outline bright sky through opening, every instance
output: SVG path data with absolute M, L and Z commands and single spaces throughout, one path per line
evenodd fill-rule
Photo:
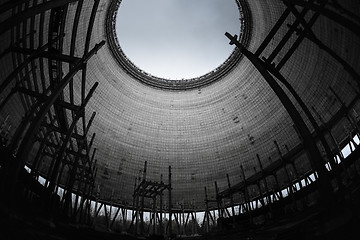
M 116 22 L 116 32 L 120 46 L 125 54 L 137 67 L 150 74 L 159 77 L 169 79 L 188 79 L 201 76 L 213 70 L 222 64 L 230 55 L 234 48 L 228 44 L 228 40 L 224 35 L 225 31 L 234 34 L 239 34 L 240 28 L 240 14 L 235 0 L 123 0 L 118 11 Z

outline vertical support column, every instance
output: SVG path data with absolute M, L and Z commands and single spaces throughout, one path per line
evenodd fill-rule
M 143 178 L 141 184 L 140 182 L 141 188 L 141 195 L 140 218 L 140 233 L 141 235 L 144 234 L 144 215 L 144 210 L 145 190 L 146 186 L 145 183 L 146 179 L 147 165 L 147 161 L 145 161 L 144 165 Z
M 171 174 L 172 176 L 171 171 L 171 166 L 169 166 L 169 189 L 168 187 L 169 191 L 169 235 L 171 238 L 172 234 L 172 193 L 171 193 L 172 191 Z
M 70 175 L 69 182 L 68 180 L 67 187 L 65 197 L 65 203 L 64 210 L 66 214 L 69 214 L 69 210 L 72 203 L 72 191 L 75 181 L 75 179 L 79 164 L 79 156 L 76 156 L 74 160 L 73 167 L 71 170 Z M 75 212 L 76 210 L 76 205 L 74 210 Z
M 47 130 L 42 140 L 41 141 L 39 148 L 37 151 L 36 155 L 32 164 L 30 171 L 30 175 L 34 178 L 38 175 L 38 170 L 39 162 L 40 160 L 46 145 L 47 138 L 50 134 L 52 131 L 48 129 Z M 28 192 L 30 193 L 31 188 L 32 186 L 32 182 L 29 182 L 28 185 Z
M 293 196 L 292 197 L 293 190 L 292 185 L 292 181 L 289 174 L 287 169 L 286 167 L 286 163 L 283 157 L 282 153 L 278 144 L 277 141 L 274 141 L 274 143 L 276 147 L 282 163 L 288 183 L 290 186 L 290 192 L 292 198 Z
M 139 196 L 137 193 L 135 196 L 136 205 L 135 216 L 134 215 L 135 219 L 135 234 L 139 234 Z
M 281 81 L 293 96 L 304 112 L 306 116 L 309 120 L 314 129 L 315 132 L 319 138 L 321 143 L 325 149 L 326 155 L 330 164 L 335 171 L 337 170 L 336 168 L 332 157 L 333 157 L 331 150 L 320 128 L 315 119 L 311 113 L 309 109 L 295 90 L 291 85 L 279 71 L 274 68 L 271 64 L 268 64 L 264 63 L 270 72 L 280 81 Z M 301 138 L 302 138 L 302 136 L 297 127 L 295 127 L 295 129 Z
M 264 182 L 265 189 L 266 191 L 266 195 L 265 193 L 267 200 L 268 198 L 268 203 L 270 207 L 271 210 L 271 202 L 272 204 L 270 194 L 267 182 L 266 175 L 263 168 L 260 158 L 259 154 L 256 154 L 260 170 L 261 171 Z
M 210 227 L 209 224 L 209 216 L 210 212 L 209 214 L 208 200 L 209 202 L 208 198 L 207 189 L 205 186 L 204 190 L 205 188 L 205 201 L 206 207 L 205 212 L 205 216 L 204 216 L 206 220 L 206 232 L 209 232 Z
M 261 188 L 260 180 L 259 180 L 255 182 L 257 183 L 256 184 L 258 188 L 260 196 L 259 202 L 262 204 L 262 207 L 266 207 L 265 206 L 264 196 Z M 257 167 L 252 168 L 254 169 L 254 174 L 256 174 L 257 173 L 256 168 Z M 258 201 L 256 201 L 256 205 L 258 208 Z
M 244 170 L 242 165 L 240 166 L 241 170 L 242 176 L 244 183 L 244 191 L 245 205 L 247 205 L 247 209 L 249 214 L 249 222 L 251 226 L 252 223 L 252 215 L 251 210 L 252 212 L 249 196 L 247 182 Z
M 21 169 L 22 169 L 31 149 L 33 144 L 33 140 L 41 125 L 46 115 L 60 94 L 79 70 L 83 68 L 86 63 L 105 43 L 105 41 L 103 41 L 98 44 L 87 54 L 83 57 L 81 61 L 77 62 L 74 66 L 65 77 L 61 80 L 57 86 L 56 90 L 49 96 L 45 103 L 41 106 L 39 111 L 37 115 L 33 121 L 30 125 L 27 132 L 22 140 L 18 150 L 18 154 L 16 158 L 16 162 L 9 172 L 9 176 L 7 178 L 7 183 L 3 189 L 8 193 L 7 196 L 11 198 Z
M 91 206 L 93 201 L 90 198 L 90 196 L 93 196 L 94 188 L 94 182 L 93 182 L 89 183 L 89 185 L 88 194 L 89 198 L 87 198 L 87 200 L 85 212 L 85 217 L 84 222 L 88 225 L 92 224 L 91 223 Z
M 126 221 L 128 213 L 128 207 L 126 202 L 125 205 L 125 206 L 122 210 L 123 225 L 123 229 L 126 229 L 127 227 Z
M 284 1 L 285 5 L 290 9 L 296 17 L 298 21 L 300 21 L 303 26 L 305 30 L 303 31 L 299 30 L 295 30 L 300 36 L 297 42 L 301 42 L 302 39 L 306 37 L 317 45 L 319 46 L 319 48 L 324 50 L 339 62 L 350 75 L 360 84 L 360 78 L 356 71 L 333 51 L 322 43 L 314 34 L 311 29 L 311 26 L 314 24 L 316 17 L 313 16 L 310 22 L 306 22 L 303 15 L 298 12 L 295 7 L 288 2 L 289 1 Z M 307 106 L 289 83 L 281 74 L 278 69 L 280 67 L 274 68 L 271 64 L 267 64 L 267 67 L 272 74 L 281 81 L 294 97 L 301 107 L 313 126 L 324 148 L 329 162 L 332 169 L 333 169 L 336 176 L 338 175 L 338 170 L 335 163 L 333 159 L 333 155 L 327 142 L 319 126 L 315 120 Z
M 90 197 L 88 193 L 89 193 L 89 179 L 86 179 L 84 183 L 83 191 L 81 197 L 82 198 L 81 201 L 79 216 L 79 223 L 85 223 L 84 218 L 85 220 L 86 214 L 86 209 L 87 201 L 89 201 L 89 197 Z
M 52 156 L 52 157 L 49 169 L 48 170 L 46 176 L 45 185 L 43 186 L 48 187 L 49 183 L 49 181 L 51 174 L 52 169 L 53 169 L 56 158 L 56 153 Z M 58 148 L 56 148 L 56 152 L 58 151 Z
M 135 233 L 136 231 L 136 221 L 137 207 L 135 207 L 136 205 L 136 197 L 137 181 L 137 177 L 135 177 L 133 196 L 133 200 L 132 207 L 133 207 L 132 212 L 132 219 L 131 223 L 129 227 L 129 231 L 133 225 L 133 224 L 135 220 Z
M 179 235 L 182 235 L 183 233 L 183 228 L 182 223 L 184 219 L 183 218 L 181 210 L 176 214 L 178 214 L 179 218 L 178 216 L 179 220 L 178 223 Z
M 189 215 L 189 214 L 188 212 L 186 217 L 185 218 L 185 213 L 184 206 L 182 206 L 183 223 L 182 225 L 183 229 L 183 233 L 185 236 L 186 232 L 186 229 L 188 221 Z
M 81 106 L 81 110 L 78 112 L 67 132 L 63 141 L 57 157 L 55 163 L 50 180 L 50 184 L 48 188 L 50 193 L 54 191 L 55 186 L 57 182 L 58 174 L 58 170 L 65 153 L 66 148 L 67 148 L 74 130 L 75 129 L 78 122 L 78 121 L 81 117 L 80 111 L 84 110 L 87 102 L 89 101 L 91 97 L 98 85 L 98 83 L 95 83 L 93 87 L 91 89 L 88 95 L 85 100 L 84 105 Z
M 107 230 L 109 230 L 109 226 L 110 218 L 109 214 L 107 210 L 107 206 L 104 202 L 103 204 L 104 210 L 106 222 Z
M 159 229 L 161 235 L 165 234 L 163 232 L 163 223 L 162 219 L 163 215 L 163 193 L 161 190 L 160 197 L 160 205 L 159 210 L 160 214 Z M 161 173 L 160 179 L 160 183 L 163 184 L 163 176 Z
M 191 214 L 191 224 L 192 222 L 191 227 L 191 233 L 193 236 L 196 232 L 195 231 L 195 221 L 193 212 L 189 213 Z
M 97 212 L 98 200 L 100 192 L 100 187 L 101 186 L 97 185 L 97 189 L 95 195 L 95 203 L 94 214 L 92 224 L 93 225 L 95 224 L 97 216 Z
M 249 51 L 242 46 L 240 42 L 237 41 L 237 36 L 232 36 L 228 33 L 224 34 L 231 40 L 230 45 L 235 44 L 240 50 L 250 61 L 256 68 L 261 74 L 266 81 L 277 96 L 286 110 L 292 120 L 299 131 L 303 140 L 304 147 L 307 152 L 312 166 L 319 176 L 318 182 L 318 188 L 323 206 L 327 206 L 332 203 L 329 203 L 328 199 L 332 197 L 333 192 L 327 171 L 324 165 L 322 157 L 310 132 L 300 114 L 284 91 L 271 75 L 263 64 L 261 60 Z
M 229 194 L 231 194 L 230 197 L 230 201 L 232 212 L 233 228 L 237 227 L 236 226 L 235 217 L 235 213 L 234 204 L 233 197 L 232 193 Z M 231 185 L 230 181 L 229 176 L 230 175 L 226 174 L 227 178 L 228 188 L 230 191 L 231 192 Z
M 282 200 L 283 197 L 282 192 L 280 186 L 276 172 L 273 172 L 273 174 L 275 181 L 277 189 L 275 190 L 279 191 L 279 195 Z
M 195 233 L 196 235 L 197 231 L 197 228 L 198 224 L 197 220 L 196 211 L 194 211 L 194 216 L 195 220 L 196 221 L 193 223 L 197 225 L 194 225 Z
M 218 185 L 217 186 L 217 181 L 214 182 L 215 186 L 216 198 L 217 203 L 218 211 L 219 218 L 223 218 L 223 211 L 222 207 L 223 207 L 221 203 L 222 199 L 221 197 L 220 199 Z
M 110 230 L 111 230 L 111 224 L 110 220 L 111 222 L 112 211 L 113 205 L 114 193 L 114 189 L 112 189 L 111 197 L 110 197 L 109 212 L 109 216 L 108 220 L 109 219 L 107 223 L 107 229 Z

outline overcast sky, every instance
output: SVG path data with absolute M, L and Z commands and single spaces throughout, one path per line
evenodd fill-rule
M 239 34 L 240 25 L 239 12 L 235 0 L 123 0 L 117 15 L 116 27 L 119 43 L 126 56 L 138 67 L 147 72 L 159 77 L 171 79 L 191 78 L 200 76 L 214 69 L 222 63 L 231 53 L 234 47 L 229 45 L 229 41 L 224 35 L 225 31 L 234 34 Z

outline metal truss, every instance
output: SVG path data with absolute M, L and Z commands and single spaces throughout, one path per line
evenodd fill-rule
M 37 179 L 41 176 L 47 180 L 41 192 L 34 192 L 33 188 L 40 189 L 37 182 L 30 182 L 26 184 L 26 196 L 46 198 L 47 205 L 51 207 L 56 203 L 60 203 L 64 215 L 82 222 L 90 222 L 90 199 L 92 198 L 97 169 L 95 157 L 96 149 L 92 149 L 95 133 L 89 138 L 90 129 L 96 113 L 92 113 L 90 119 L 86 120 L 86 107 L 99 83 L 94 84 L 90 89 L 86 89 L 86 81 L 87 63 L 106 42 L 102 41 L 90 48 L 91 36 L 99 1 L 95 0 L 88 22 L 88 26 L 85 36 L 78 36 L 78 27 L 83 4 L 83 0 L 75 1 L 52 0 L 40 3 L 36 1 L 17 0 L 7 2 L 0 6 L 0 13 L 11 12 L 11 16 L 1 23 L 0 34 L 5 35 L 11 39 L 11 45 L 1 53 L 1 57 L 11 56 L 15 69 L 1 82 L 0 91 L 2 98 L 0 105 L 0 111 L 14 98 L 19 97 L 24 111 L 23 118 L 7 146 L 9 153 L 7 160 L 1 169 L 1 188 L 11 200 L 15 193 L 25 165 L 31 168 L 29 174 L 32 179 Z M 70 49 L 64 49 L 65 26 L 69 4 L 76 2 L 76 11 L 71 34 Z M 79 102 L 75 102 L 74 91 L 74 76 L 80 76 L 81 81 L 80 88 L 81 96 Z M 84 37 L 85 42 L 83 51 L 79 57 L 75 55 L 76 40 L 80 37 Z M 61 198 L 57 195 L 61 187 L 64 192 Z M 35 151 L 34 159 L 29 159 L 30 153 Z M 43 32 L 48 32 L 47 39 L 44 38 Z M 76 202 L 71 201 L 75 193 Z M 33 41 L 37 38 L 38 42 Z
M 353 87 L 358 97 L 360 77 L 355 69 L 319 39 L 312 30 L 312 27 L 320 16 L 325 16 L 351 31 L 355 35 L 359 36 L 360 25 L 351 19 L 345 10 L 343 12 L 344 16 L 330 8 L 339 3 L 335 1 L 319 1 L 283 0 L 286 8 L 274 26 L 255 52 L 251 53 L 237 41 L 237 36 L 225 35 L 231 40 L 230 44 L 235 44 L 261 74 L 280 100 L 294 123 L 295 128 L 303 143 L 285 154 L 281 153 L 278 143 L 274 141 L 280 157 L 275 161 L 270 160 L 271 164 L 264 168 L 257 153 L 258 171 L 254 166 L 254 174 L 246 177 L 242 166 L 240 166 L 242 181 L 232 186 L 228 177 L 228 188 L 220 192 L 215 181 L 216 199 L 218 214 L 223 223 L 235 227 L 241 223 L 250 226 L 254 224 L 253 218 L 263 215 L 267 221 L 279 215 L 280 208 L 290 203 L 294 205 L 298 201 L 302 201 L 306 206 L 308 196 L 315 192 L 319 192 L 321 196 L 318 200 L 325 209 L 332 206 L 331 196 L 344 190 L 344 178 L 347 178 L 347 168 L 355 165 L 357 153 L 354 152 L 351 158 L 346 159 L 342 156 L 341 149 L 348 143 L 353 141 L 353 136 L 360 133 L 358 123 L 349 113 L 357 100 L 355 99 L 347 106 L 330 86 L 330 90 L 343 107 L 326 124 L 312 106 L 313 114 L 285 77 L 281 74 L 281 70 L 296 51 L 303 41 L 309 41 L 334 59 L 352 78 L 353 82 L 357 84 L 357 88 Z M 349 137 L 340 143 L 336 142 L 331 130 L 338 122 L 345 118 L 352 128 L 349 133 Z M 294 162 L 304 150 L 308 153 L 312 169 L 301 176 Z M 308 118 L 315 132 L 310 132 L 299 112 L 279 84 L 278 80 L 287 89 Z M 289 30 L 276 42 L 275 47 L 270 47 L 278 33 L 280 29 L 285 27 Z M 285 186 L 280 184 L 278 175 L 282 171 L 287 183 Z M 325 158 L 320 155 L 317 143 L 321 143 L 325 153 Z M 205 197 L 207 216 L 211 216 L 208 204 L 207 191 Z M 235 204 L 233 199 L 235 195 L 240 195 L 241 201 Z M 234 205 L 239 206 L 239 213 L 235 214 Z M 288 198 L 283 196 L 282 189 L 287 191 Z M 314 112 L 318 120 L 323 124 L 319 125 L 315 119 Z M 340 156 L 341 164 L 335 162 Z M 268 52 L 266 56 L 261 56 L 264 52 Z M 232 208 L 231 215 L 227 208 Z M 313 184 L 315 179 L 318 184 Z M 290 19 L 291 14 L 295 17 Z M 228 199 L 227 204 L 223 203 Z
M 133 197 L 133 206 L 135 210 L 132 215 L 132 219 L 131 223 L 129 227 L 129 231 L 134 230 L 134 233 L 142 235 L 151 233 L 160 235 L 164 234 L 163 211 L 164 213 L 163 205 L 163 199 L 164 191 L 167 190 L 168 192 L 168 204 L 167 213 L 169 214 L 169 218 L 168 223 L 166 227 L 167 233 L 170 237 L 172 234 L 172 220 L 173 212 L 172 214 L 171 175 L 171 166 L 169 166 L 168 184 L 163 183 L 162 174 L 161 177 L 160 182 L 152 181 L 146 179 L 147 166 L 147 162 L 145 162 L 144 167 L 142 180 L 140 177 L 135 179 L 135 183 Z M 145 202 L 145 198 L 152 199 L 152 207 L 149 212 L 150 212 L 150 223 L 147 230 L 145 229 L 144 222 Z M 159 208 L 158 210 L 157 203 L 157 198 L 159 198 Z M 158 223 L 159 229 L 156 228 Z M 149 229 L 152 225 L 152 230 Z

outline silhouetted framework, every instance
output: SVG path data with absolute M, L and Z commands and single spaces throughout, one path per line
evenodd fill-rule
M 133 202 L 134 210 L 132 215 L 132 219 L 131 223 L 129 227 L 129 231 L 133 230 L 135 234 L 144 235 L 152 234 L 155 235 L 165 235 L 172 236 L 172 208 L 171 189 L 172 191 L 171 182 L 171 165 L 169 168 L 168 184 L 163 183 L 162 174 L 161 177 L 160 182 L 151 181 L 146 179 L 147 166 L 147 162 L 145 162 L 144 167 L 142 179 L 140 177 L 135 179 L 135 183 L 133 197 Z M 165 233 L 164 228 L 163 213 L 165 212 L 163 208 L 163 198 L 165 190 L 168 190 L 168 206 L 166 210 L 169 216 L 168 222 L 166 226 Z M 144 215 L 145 211 L 150 212 L 150 223 L 147 229 L 145 229 Z M 152 209 L 145 209 L 145 198 L 152 199 Z M 159 197 L 159 203 L 157 206 L 157 200 Z M 157 230 L 157 224 L 159 228 Z
M 253 227 L 259 224 L 271 223 L 282 217 L 303 212 L 305 208 L 310 208 L 318 203 L 317 195 L 318 187 L 316 183 L 318 176 L 315 171 L 309 171 L 298 175 L 296 165 L 293 163 L 294 155 L 300 154 L 294 152 L 283 155 L 279 152 L 279 159 L 260 171 L 250 176 L 244 176 L 243 167 L 240 165 L 241 178 L 244 180 L 222 191 L 217 191 L 216 196 L 216 200 L 218 204 L 219 217 L 218 222 L 220 228 L 225 227 L 241 227 L 242 230 Z M 358 158 L 360 153 L 359 148 L 352 149 L 351 155 L 345 159 L 340 152 L 335 158 L 340 160 L 337 164 L 342 167 L 341 178 L 343 186 L 341 190 L 338 188 L 334 189 L 336 196 L 328 201 L 335 201 L 342 198 L 343 192 L 352 189 L 357 182 L 359 177 L 359 171 L 351 172 L 359 164 Z M 280 185 L 278 180 L 284 173 L 289 179 Z M 237 213 L 228 211 L 235 206 L 239 207 Z M 329 173 L 332 178 L 336 177 L 332 169 L 329 166 Z M 231 204 L 233 198 L 241 199 L 241 201 Z M 341 146 L 345 145 L 349 142 L 345 141 Z M 353 175 L 348 175 L 350 171 Z
M 19 98 L 24 111 L 23 117 L 18 126 L 13 126 L 16 130 L 11 138 L 3 139 L 2 153 L 6 158 L 1 164 L 1 186 L 2 196 L 6 196 L 10 201 L 20 196 L 25 197 L 33 201 L 41 201 L 47 209 L 62 214 L 66 217 L 70 217 L 77 222 L 90 223 L 90 201 L 93 197 L 93 191 L 96 174 L 96 162 L 95 158 L 96 150 L 92 145 L 95 137 L 95 133 L 89 137 L 90 129 L 96 113 L 94 112 L 88 116 L 86 112 L 86 107 L 98 85 L 96 81 L 89 90 L 86 77 L 87 63 L 96 52 L 104 45 L 106 41 L 102 41 L 90 49 L 91 35 L 99 0 L 94 1 L 85 36 L 78 36 L 79 19 L 82 9 L 83 1 L 70 1 L 56 0 L 40 3 L 22 0 L 9 1 L 0 6 L 0 13 L 12 12 L 12 14 L 0 24 L 0 34 L 8 35 L 11 40 L 7 49 L 1 53 L 0 58 L 7 58 L 10 54 L 15 67 L 1 83 L 0 88 L 1 101 L 0 106 L 0 112 L 15 98 Z M 71 44 L 68 49 L 64 47 L 65 26 L 69 3 L 76 4 L 76 11 L 70 34 Z M 76 38 L 85 38 L 84 47 L 81 51 L 76 44 Z M 80 92 L 80 99 L 75 99 L 74 91 Z M 6 120 L 1 131 L 6 131 Z M 43 185 L 39 184 L 39 179 L 43 179 Z M 29 169 L 28 173 L 24 169 L 25 165 Z M 39 39 L 36 43 L 35 36 Z M 33 29 L 39 29 L 38 33 Z
M 141 208 L 141 194 L 139 197 L 139 204 L 136 209 L 136 196 L 133 200 L 134 208 L 128 203 L 118 204 L 112 195 L 109 201 L 106 201 L 99 199 L 99 191 L 97 191 L 95 199 L 95 205 L 92 214 L 92 225 L 95 227 L 101 214 L 102 213 L 105 218 L 105 227 L 110 231 L 126 231 L 130 233 L 134 233 L 140 235 L 141 224 L 144 224 L 142 235 L 170 236 L 169 227 L 169 204 L 164 198 L 165 194 L 157 196 L 155 210 L 154 209 L 154 204 L 153 197 L 145 197 L 144 201 L 149 198 L 151 202 L 145 202 L 143 210 Z M 199 209 L 195 206 L 188 206 L 186 207 L 180 203 L 172 204 L 171 213 L 172 217 L 171 230 L 171 235 L 191 235 L 203 233 L 206 229 L 206 218 L 198 219 Z M 141 222 L 141 214 L 146 215 L 150 219 Z M 138 225 L 136 227 L 136 221 L 138 221 Z M 136 182 L 140 181 L 137 177 Z M 152 194 L 156 194 L 155 193 L 152 189 Z M 137 184 L 134 189 L 135 190 L 138 186 Z M 213 221 L 212 225 L 216 223 Z M 154 216 L 156 220 L 154 222 Z
M 286 206 L 290 206 L 291 211 L 300 212 L 317 204 L 326 211 L 330 210 L 334 204 L 344 198 L 344 191 L 351 191 L 359 176 L 360 172 L 357 168 L 360 151 L 353 139 L 354 135 L 359 135 L 359 122 L 349 113 L 355 104 L 356 98 L 347 106 L 335 90 L 329 87 L 330 91 L 341 105 L 341 109 L 329 122 L 325 123 L 314 107 L 309 108 L 282 74 L 281 69 L 291 58 L 303 41 L 309 41 L 317 46 L 339 63 L 352 78 L 353 82 L 347 82 L 351 87 L 354 82 L 359 86 L 352 88 L 359 98 L 359 90 L 360 76 L 349 64 L 320 40 L 311 29 L 320 15 L 331 19 L 359 36 L 359 25 L 350 19 L 355 17 L 343 10 L 344 17 L 333 9 L 338 3 L 334 1 L 316 1 L 284 0 L 285 10 L 255 53 L 251 53 L 237 41 L 237 36 L 225 35 L 231 40 L 230 44 L 235 44 L 261 74 L 278 97 L 292 119 L 296 130 L 303 144 L 286 153 L 282 153 L 276 139 L 274 143 L 279 155 L 277 160 L 269 159 L 270 164 L 264 168 L 260 157 L 257 153 L 258 167 L 254 167 L 254 174 L 246 177 L 242 165 L 238 167 L 242 181 L 232 185 L 227 175 L 228 188 L 220 191 L 215 181 L 215 190 L 217 207 L 208 208 L 209 199 L 205 188 L 206 216 L 211 217 L 210 211 L 218 209 L 218 226 L 224 228 L 241 226 L 242 231 L 260 224 L 268 223 L 287 215 L 289 211 Z M 337 142 L 331 133 L 340 121 L 348 122 L 351 127 L 348 131 L 348 137 L 341 142 Z M 308 128 L 298 110 L 282 88 L 285 87 L 312 125 L 313 132 Z M 311 167 L 306 173 L 295 162 L 304 157 L 309 159 Z M 345 159 L 340 150 L 350 143 L 352 154 Z M 279 38 L 276 33 L 284 26 L 288 28 L 287 33 Z M 350 169 L 356 169 L 353 175 L 349 175 Z M 279 175 L 283 180 L 285 178 L 285 183 L 279 183 Z M 234 206 L 239 207 L 235 214 Z M 260 56 L 266 51 L 267 56 Z M 290 17 L 291 13 L 296 18 Z M 325 154 L 320 154 L 321 149 Z M 212 223 L 207 219 L 207 224 Z M 235 204 L 234 198 L 238 199 Z
M 86 108 L 99 83 L 87 80 L 87 63 L 105 45 L 104 41 L 95 44 L 91 42 L 92 31 L 100 0 L 91 0 L 92 8 L 88 19 L 80 21 L 83 12 L 90 12 L 83 7 L 84 0 L 57 0 L 45 1 L 11 0 L 0 5 L 0 14 L 5 14 L 0 25 L 0 35 L 6 35 L 8 47 L 0 54 L 0 58 L 11 61 L 13 68 L 5 69 L 6 76 L 0 83 L 0 113 L 18 103 L 22 116 L 13 122 L 10 114 L 0 121 L 0 183 L 1 201 L 19 203 L 18 199 L 25 199 L 29 202 L 41 205 L 47 214 L 64 217 L 67 222 L 84 223 L 95 227 L 97 220 L 104 214 L 108 231 L 122 230 L 139 235 L 160 235 L 165 236 L 186 235 L 210 232 L 216 228 L 248 231 L 306 211 L 315 206 L 322 211 L 331 211 L 337 203 L 343 204 L 360 182 L 360 149 L 352 138 L 360 135 L 359 121 L 351 113 L 360 98 L 360 75 L 346 60 L 322 41 L 315 33 L 313 26 L 320 17 L 328 18 L 356 36 L 360 36 L 360 18 L 343 8 L 340 1 L 294 0 L 283 0 L 284 11 L 264 40 L 253 54 L 245 48 L 251 41 L 250 29 L 244 29 L 242 45 L 236 35 L 225 34 L 238 49 L 230 59 L 230 65 L 210 78 L 224 77 L 226 72 L 239 63 L 233 59 L 241 54 L 251 62 L 278 97 L 294 123 L 294 127 L 301 141 L 299 145 L 291 149 L 275 138 L 270 142 L 277 151 L 276 159 L 255 154 L 254 158 L 257 162 L 251 173 L 245 172 L 243 165 L 236 166 L 240 181 L 234 181 L 226 174 L 226 184 L 222 186 L 214 180 L 215 198 L 211 196 L 209 186 L 205 187 L 205 206 L 189 206 L 172 200 L 172 172 L 169 166 L 168 183 L 164 183 L 162 175 L 159 182 L 146 179 L 147 161 L 142 174 L 135 181 L 132 203 L 125 202 L 123 197 L 114 199 L 114 190 L 109 200 L 100 194 L 100 187 L 96 188 L 97 164 L 96 155 L 97 149 L 93 147 L 95 135 L 90 132 L 96 113 L 87 113 Z M 304 42 L 314 45 L 337 62 L 353 80 L 343 84 L 349 84 L 357 97 L 347 104 L 332 86 L 327 91 L 342 108 L 325 122 L 314 106 L 307 106 L 282 70 Z M 347 136 L 339 141 L 335 136 L 339 126 L 346 126 Z M 351 154 L 345 158 L 341 150 L 350 143 Z M 78 28 L 86 28 L 86 34 L 81 35 Z M 114 31 L 110 26 L 105 26 L 105 32 Z M 130 75 L 137 76 L 139 72 L 131 70 Z M 179 85 L 182 90 L 192 87 Z M 69 8 L 74 16 L 68 18 Z M 148 76 L 150 86 L 153 78 Z M 243 16 L 251 16 L 250 11 Z M 201 213 L 202 219 L 197 218 Z M 111 5 L 120 3 L 115 1 Z

